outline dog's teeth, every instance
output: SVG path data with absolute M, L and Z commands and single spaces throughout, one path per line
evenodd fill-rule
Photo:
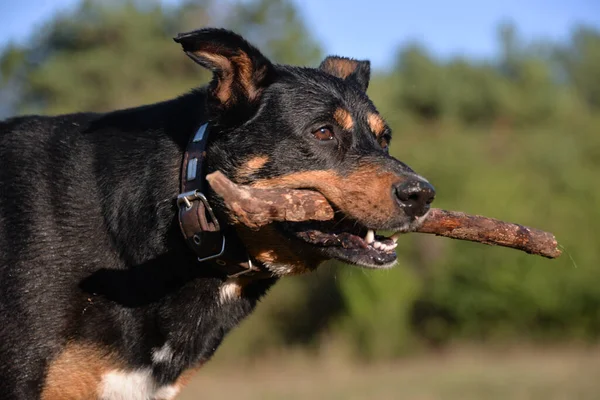
M 375 241 L 371 243 L 371 246 L 376 249 L 383 251 L 390 251 L 396 248 L 397 247 L 397 243 L 387 244 L 379 241 Z
M 394 234 L 389 238 L 395 243 L 396 243 L 402 234 L 400 233 L 396 233 Z
M 384 250 L 386 251 L 390 251 L 394 250 L 397 246 L 397 244 L 395 243 L 391 244 L 388 244 Z
M 375 232 L 372 230 L 368 230 L 368 231 L 365 237 L 365 241 L 369 244 L 373 242 L 375 237 Z

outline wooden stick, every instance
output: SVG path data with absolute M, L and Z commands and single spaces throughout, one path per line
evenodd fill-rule
M 258 189 L 233 183 L 218 170 L 206 177 L 215 192 L 222 197 L 235 220 L 251 228 L 256 229 L 273 222 L 284 221 L 297 222 L 311 220 L 327 221 L 333 218 L 334 212 L 326 198 L 316 191 L 283 189 Z M 508 247 L 549 258 L 556 258 L 561 254 L 555 237 L 550 233 L 536 229 L 495 219 L 458 212 L 432 208 L 429 215 L 415 232 L 431 234 L 492 245 Z
M 213 190 L 222 197 L 227 207 L 232 213 L 232 217 L 239 222 L 251 228 L 256 229 L 273 222 L 284 221 L 297 222 L 311 220 L 327 221 L 333 218 L 334 212 L 326 198 L 318 192 L 307 190 L 271 189 L 259 189 L 233 183 L 220 170 L 206 176 L 206 178 Z
M 561 255 L 556 238 L 551 233 L 521 225 L 506 222 L 491 218 L 454 211 L 449 211 L 433 208 L 416 232 L 433 234 L 461 240 L 465 240 L 492 245 L 514 248 L 525 252 L 550 258 L 556 258 Z

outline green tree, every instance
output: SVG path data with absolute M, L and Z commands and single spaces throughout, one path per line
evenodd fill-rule
M 399 75 L 401 82 L 402 89 L 399 94 L 398 102 L 412 113 L 425 119 L 435 119 L 441 117 L 445 110 L 446 104 L 444 73 L 443 68 L 422 48 L 418 46 L 410 46 L 401 50 L 399 54 L 397 64 L 394 69 L 394 73 Z
M 312 36 L 293 3 L 285 0 L 261 0 L 252 2 L 241 2 L 235 5 L 226 24 L 242 34 L 250 41 L 264 51 L 267 56 L 277 62 L 296 65 L 316 66 L 321 61 L 323 54 L 320 46 Z
M 558 48 L 557 53 L 559 61 L 567 78 L 574 86 L 581 96 L 589 106 L 596 110 L 600 110 L 600 81 L 597 76 L 600 70 L 600 30 L 583 26 L 580 26 L 574 31 L 569 44 Z
M 103 2 L 96 0 L 85 0 L 75 11 L 58 16 L 50 22 L 24 47 L 10 47 L 3 52 L 0 63 L 4 86 L 20 91 L 15 106 L 20 113 L 39 112 L 54 114 L 82 110 L 103 111 L 158 101 L 176 96 L 204 83 L 209 79 L 209 73 L 189 60 L 171 39 L 177 32 L 214 24 L 235 28 L 239 33 L 288 32 L 284 35 L 266 34 L 260 46 L 278 62 L 290 61 L 302 64 L 315 64 L 320 54 L 320 49 L 303 26 L 290 2 L 281 0 L 273 1 L 243 2 L 234 5 L 236 18 L 232 20 L 212 21 L 211 16 L 212 0 L 197 1 L 171 9 L 165 8 L 157 2 Z

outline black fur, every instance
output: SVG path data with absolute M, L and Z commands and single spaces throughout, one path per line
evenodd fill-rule
M 244 183 L 300 171 L 321 170 L 350 171 L 359 161 L 370 160 L 402 175 L 413 173 L 407 166 L 389 157 L 360 117 L 376 110 L 364 93 L 369 78 L 368 64 L 355 72 L 356 81 L 345 81 L 322 70 L 274 65 L 238 36 L 223 30 L 203 30 L 177 37 L 189 54 L 198 49 L 219 53 L 229 60 L 234 54 L 248 53 L 254 68 L 252 83 L 260 95 L 250 100 L 237 75 L 227 103 L 215 98 L 223 66 L 215 65 L 195 54 L 194 59 L 215 71 L 215 81 L 207 87 L 167 102 L 103 114 L 85 113 L 51 117 L 35 116 L 19 117 L 0 122 L 0 399 L 33 399 L 41 395 L 49 363 L 71 342 L 95 343 L 117 353 L 129 368 L 151 367 L 158 384 L 172 384 L 184 370 L 206 361 L 215 351 L 226 333 L 248 315 L 276 278 L 258 280 L 245 286 L 242 298 L 223 304 L 217 302 L 219 288 L 226 278 L 219 271 L 197 261 L 185 244 L 177 223 L 175 199 L 179 192 L 180 167 L 186 144 L 199 125 L 210 120 L 211 131 L 207 161 L 209 171 L 220 170 L 234 179 L 241 165 L 252 155 L 267 155 L 270 160 Z M 343 134 L 331 121 L 331 112 L 340 105 L 355 112 L 357 126 L 351 134 Z M 175 354 L 169 363 L 152 363 L 152 350 L 160 347 L 168 340 Z M 324 125 L 332 126 L 339 139 L 331 142 L 317 142 L 310 133 Z M 209 199 L 223 216 L 222 206 L 212 194 Z M 233 62 L 235 74 L 242 73 Z M 389 142 L 389 129 L 384 138 Z

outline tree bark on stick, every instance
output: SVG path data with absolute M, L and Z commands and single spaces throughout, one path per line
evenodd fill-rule
M 213 190 L 223 199 L 226 205 L 231 212 L 234 219 L 250 228 L 255 229 L 273 222 L 280 222 L 284 221 L 297 222 L 311 220 L 327 221 L 333 218 L 334 212 L 326 198 L 318 192 L 307 190 L 271 189 L 259 189 L 235 184 L 219 171 L 206 176 L 206 178 Z
M 424 221 L 416 231 L 420 233 L 428 233 L 460 240 L 465 240 L 492 245 L 514 248 L 525 252 L 550 258 L 557 258 L 561 253 L 556 238 L 551 233 L 518 224 L 510 223 L 491 218 L 454 211 L 449 211 L 433 208 Z
M 236 221 L 253 229 L 257 229 L 270 223 L 283 221 L 296 222 L 312 220 L 325 221 L 332 219 L 335 214 L 326 198 L 318 192 L 307 190 L 277 189 L 261 189 L 235 184 L 219 171 L 207 175 L 207 180 L 213 189 L 224 201 Z M 517 224 L 510 223 L 491 218 L 454 211 L 449 211 L 433 208 L 420 226 L 413 232 L 432 234 L 457 239 L 512 248 L 549 258 L 555 258 L 561 255 L 556 238 L 551 233 Z

